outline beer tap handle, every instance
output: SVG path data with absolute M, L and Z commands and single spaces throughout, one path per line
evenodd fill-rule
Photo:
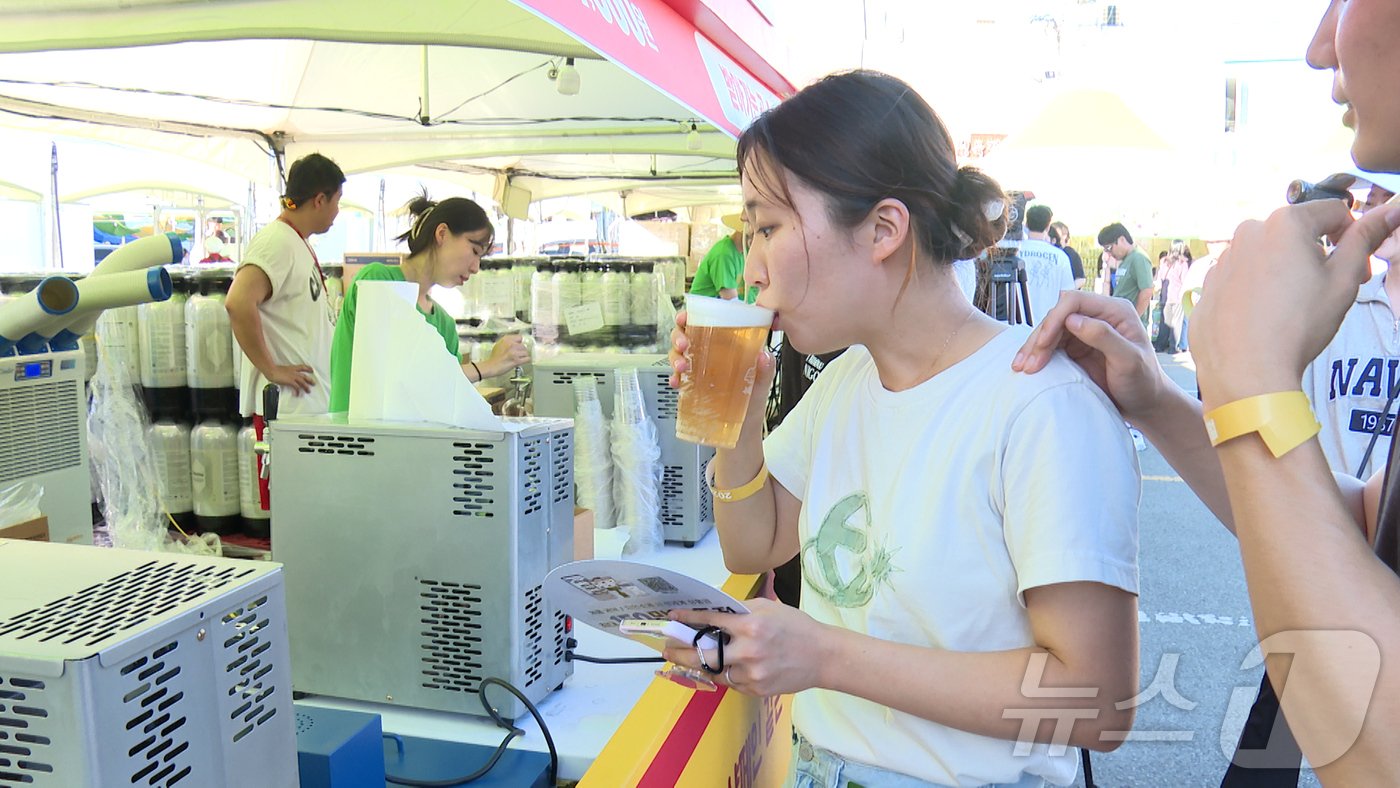
M 280 388 L 274 384 L 269 384 L 264 387 L 263 395 L 264 417 L 265 421 L 271 421 L 277 418 L 277 414 L 279 402 Z
M 262 458 L 258 477 L 263 480 L 270 479 L 271 454 L 270 449 L 270 433 L 265 425 L 262 440 L 255 441 L 253 448 L 254 452 Z M 280 390 L 276 384 L 269 384 L 264 387 L 263 396 L 264 422 L 268 424 L 276 418 L 278 409 Z

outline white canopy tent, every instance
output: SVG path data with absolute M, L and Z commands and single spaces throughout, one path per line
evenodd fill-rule
M 662 92 L 541 17 L 547 12 L 564 19 L 577 0 L 423 0 L 407 6 L 355 0 L 330 5 L 314 0 L 231 0 L 223 3 L 170 0 L 18 0 L 0 9 L 0 132 L 72 136 L 181 158 L 181 181 L 243 201 L 252 182 L 265 216 L 280 188 L 272 154 L 282 153 L 284 164 L 315 150 L 332 157 L 350 174 L 387 172 L 423 176 L 489 198 L 504 179 L 535 198 L 605 193 L 609 205 L 635 213 L 676 206 L 734 202 L 733 112 L 718 111 L 688 95 L 686 104 Z M 0 177 L 44 195 L 32 167 L 0 156 Z M 69 163 L 62 155 L 60 192 L 86 192 L 65 180 L 76 173 L 95 179 L 113 161 Z M 581 82 L 578 95 L 561 95 L 552 77 L 565 63 L 571 57 Z M 743 106 L 756 113 L 776 98 L 745 71 L 751 101 Z M 658 33 L 673 13 L 661 0 L 645 0 L 642 8 Z M 717 50 L 697 32 L 691 46 Z M 236 189 L 210 185 L 231 178 L 243 184 Z M 687 54 L 677 51 L 677 69 L 688 68 Z M 714 96 L 725 93 L 712 73 Z M 673 74 L 650 78 L 659 85 Z

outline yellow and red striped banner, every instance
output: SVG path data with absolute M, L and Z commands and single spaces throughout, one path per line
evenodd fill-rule
M 716 692 L 690 690 L 658 677 L 651 684 L 579 783 L 580 788 L 780 788 L 785 780 L 791 752 L 791 697 L 755 698 L 721 686 Z M 761 575 L 732 575 L 721 590 L 740 600 L 754 597 L 761 585 Z

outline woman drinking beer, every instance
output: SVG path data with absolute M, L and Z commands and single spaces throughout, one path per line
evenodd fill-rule
M 709 472 L 725 563 L 735 573 L 762 573 L 800 555 L 804 586 L 800 610 L 755 599 L 747 616 L 676 610 L 676 619 L 728 632 L 722 667 L 706 652 L 719 680 L 754 696 L 794 693 L 795 779 L 798 786 L 1063 785 L 1074 780 L 1078 746 L 1111 751 L 1131 726 L 1137 683 L 1137 458 L 1122 420 L 1090 378 L 1063 356 L 1035 377 L 1012 374 L 1009 361 L 1029 333 L 978 313 L 957 288 L 950 262 L 976 256 L 999 239 L 1005 227 L 1005 196 L 996 183 L 973 168 L 958 168 L 950 135 L 929 106 L 907 85 L 882 73 L 854 72 L 826 77 L 766 113 L 740 137 L 738 152 L 746 219 L 754 232 L 745 274 L 795 350 L 816 355 L 844 348 L 774 433 L 763 436 L 765 401 L 775 369 L 763 353 L 736 448 L 719 450 Z M 670 354 L 677 377 L 692 370 L 683 318 Z M 694 648 L 673 647 L 666 656 L 684 668 L 702 667 Z M 1079 492 L 1073 478 L 1089 468 L 1099 474 L 1092 496 Z

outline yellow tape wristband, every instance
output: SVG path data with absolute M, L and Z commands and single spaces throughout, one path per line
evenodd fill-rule
M 717 502 L 736 502 L 741 501 L 755 494 L 762 488 L 769 478 L 769 474 L 765 460 L 754 479 L 742 486 L 730 489 L 717 489 L 714 484 L 713 458 L 706 466 L 705 478 L 708 487 Z
M 1216 408 L 1205 415 L 1205 425 L 1213 447 L 1246 434 L 1257 432 L 1275 458 L 1279 458 L 1316 435 L 1320 430 L 1320 425 L 1314 415 L 1306 395 L 1301 390 L 1270 393 L 1241 399 Z

